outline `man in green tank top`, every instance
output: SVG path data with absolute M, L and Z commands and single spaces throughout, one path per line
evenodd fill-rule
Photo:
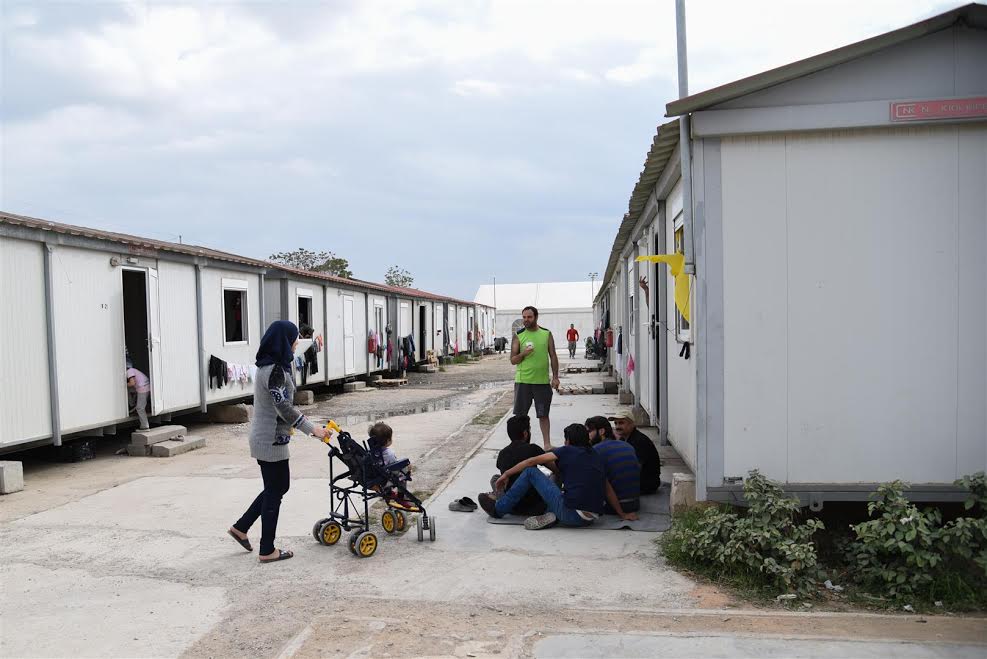
M 551 449 L 549 412 L 554 390 L 559 388 L 559 364 L 553 336 L 549 330 L 542 328 L 537 324 L 538 312 L 536 308 L 529 306 L 522 309 L 522 320 L 525 328 L 513 337 L 511 351 L 511 363 L 516 365 L 514 408 L 514 415 L 527 415 L 533 402 L 543 438 L 543 444 L 546 450 Z M 549 370 L 551 365 L 551 377 Z

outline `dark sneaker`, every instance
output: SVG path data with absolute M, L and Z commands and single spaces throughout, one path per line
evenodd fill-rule
M 524 527 L 528 530 L 539 530 L 554 525 L 557 521 L 555 514 L 551 512 L 548 512 L 544 514 L 527 518 L 524 523 Z
M 502 515 L 498 514 L 496 510 L 496 501 L 489 493 L 480 493 L 478 496 L 478 501 L 481 508 L 490 516 L 496 518 L 502 517 Z

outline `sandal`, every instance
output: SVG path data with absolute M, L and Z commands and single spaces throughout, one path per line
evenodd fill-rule
M 289 550 L 278 550 L 278 556 L 275 558 L 263 559 L 259 559 L 259 563 L 271 563 L 289 559 L 293 557 L 293 552 Z
M 464 497 L 449 503 L 449 511 L 464 512 L 473 512 L 479 507 L 473 500 L 468 497 Z
M 228 529 L 228 534 L 242 546 L 246 550 L 249 552 L 252 552 L 252 546 L 247 537 L 242 539 L 235 534 L 232 529 Z

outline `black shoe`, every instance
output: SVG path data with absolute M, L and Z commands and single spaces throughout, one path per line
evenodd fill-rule
M 487 493 L 480 493 L 478 496 L 479 506 L 490 516 L 496 518 L 502 517 L 502 515 L 498 514 L 496 510 L 496 501 L 492 496 Z

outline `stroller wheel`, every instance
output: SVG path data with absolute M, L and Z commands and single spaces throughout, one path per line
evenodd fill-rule
M 395 532 L 397 525 L 397 520 L 396 516 L 392 511 L 388 510 L 383 513 L 381 517 L 381 526 L 388 534 L 392 534 Z
M 419 542 L 424 542 L 424 531 L 422 519 L 420 516 L 416 518 L 417 538 Z
M 319 540 L 321 544 L 328 546 L 334 545 L 340 540 L 342 533 L 342 528 L 339 523 L 332 521 L 324 523 L 320 529 L 320 535 Z
M 404 513 L 400 511 L 394 511 L 396 522 L 396 531 L 401 532 L 405 531 L 407 526 L 407 519 Z
M 364 531 L 353 531 L 349 536 L 348 541 L 348 545 L 350 550 L 355 556 L 359 556 L 357 548 L 357 542 L 359 537 Z
M 373 555 L 377 549 L 378 543 L 377 537 L 373 532 L 366 531 L 359 534 L 356 541 L 356 555 L 362 558 L 367 558 Z
M 429 541 L 434 542 L 436 538 L 436 517 L 429 517 Z
M 321 532 L 321 528 L 326 522 L 331 521 L 331 518 L 323 518 L 316 522 L 313 527 L 312 532 L 313 537 L 317 542 L 321 542 L 320 536 Z

